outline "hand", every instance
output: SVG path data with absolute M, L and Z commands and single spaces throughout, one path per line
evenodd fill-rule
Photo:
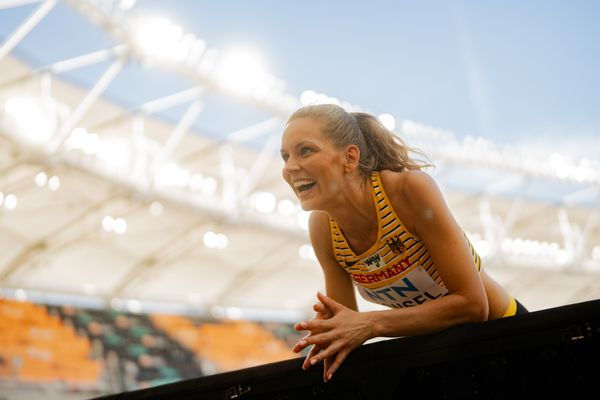
M 331 318 L 333 315 L 333 311 L 326 306 L 322 302 L 318 302 L 313 305 L 313 309 L 316 313 L 313 318 L 314 319 L 322 320 Z M 310 360 L 313 356 L 317 354 L 322 350 L 321 346 L 314 345 L 308 354 L 302 366 L 304 370 L 308 369 L 310 366 Z M 294 352 L 298 353 L 305 349 L 308 345 L 305 340 L 310 336 L 310 332 L 293 347 Z M 326 366 L 330 365 L 332 360 L 330 357 L 323 361 Z
M 309 331 L 309 334 L 297 343 L 292 350 L 299 352 L 310 345 L 314 345 L 307 357 L 303 365 L 305 369 L 319 362 L 324 360 L 324 380 L 329 381 L 350 352 L 372 337 L 372 328 L 364 314 L 352 310 L 319 292 L 317 296 L 321 303 L 315 305 L 315 310 L 319 309 L 316 317 L 308 321 L 301 322 L 295 325 L 295 329 L 301 331 Z M 329 318 L 315 318 L 319 315 L 323 315 L 331 313 Z

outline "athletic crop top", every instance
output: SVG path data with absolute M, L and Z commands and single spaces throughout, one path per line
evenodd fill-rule
M 375 171 L 371 177 L 371 190 L 378 217 L 378 236 L 376 242 L 366 251 L 359 255 L 354 254 L 336 222 L 330 218 L 330 226 L 334 256 L 337 262 L 350 274 L 362 297 L 368 301 L 395 308 L 414 306 L 447 294 L 448 292 L 433 262 L 427 249 L 421 239 L 408 231 L 396 214 L 384 190 L 379 173 Z M 481 269 L 481 259 L 466 236 L 464 237 L 473 255 L 478 271 Z

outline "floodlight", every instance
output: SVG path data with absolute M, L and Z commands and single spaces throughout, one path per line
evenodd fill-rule
M 14 194 L 10 193 L 11 194 L 7 194 L 4 198 L 4 205 L 8 210 L 12 210 L 16 207 L 18 203 L 18 199 L 17 198 Z
M 102 227 L 104 231 L 109 232 L 113 231 L 114 227 L 115 220 L 114 217 L 110 216 L 105 216 L 102 220 Z
M 13 132 L 25 139 L 34 144 L 43 144 L 48 142 L 54 135 L 58 127 L 59 119 L 59 108 L 55 100 L 49 97 L 12 97 L 4 105 L 6 116 L 3 122 L 9 132 Z
M 260 192 L 255 195 L 255 205 L 258 211 L 266 214 L 271 213 L 275 209 L 276 203 L 276 198 L 272 193 L 268 192 Z
M 36 184 L 38 187 L 42 187 L 45 186 L 48 180 L 48 177 L 46 173 L 44 172 L 40 172 L 38 173 L 37 173 L 34 179 Z
M 116 218 L 114 221 L 114 225 L 113 229 L 116 234 L 123 234 L 126 232 L 127 228 L 127 222 L 122 218 Z
M 60 179 L 58 176 L 54 175 L 48 179 L 48 189 L 50 189 L 52 191 L 57 191 L 60 186 Z
M 125 11 L 129 10 L 135 6 L 136 0 L 120 0 L 119 4 L 119 8 L 124 11 Z
M 386 128 L 391 131 L 393 131 L 395 127 L 395 118 L 391 114 L 385 113 L 380 115 L 379 115 L 378 119 L 384 126 Z
M 248 94 L 260 88 L 264 88 L 269 81 L 269 75 L 267 72 L 266 66 L 261 56 L 257 50 L 251 48 L 241 47 L 237 47 L 224 51 L 221 55 L 218 61 L 216 71 L 216 78 L 221 86 L 236 93 Z
M 182 40 L 183 34 L 182 28 L 172 23 L 167 18 L 158 17 L 140 16 L 139 15 L 131 18 L 129 26 L 132 42 L 136 49 L 146 56 L 153 60 L 175 62 L 180 62 L 184 60 L 190 50 L 187 44 Z
M 224 234 L 216 233 L 211 231 L 207 231 L 203 236 L 203 242 L 205 246 L 209 248 L 220 249 L 224 249 L 228 244 L 228 238 Z

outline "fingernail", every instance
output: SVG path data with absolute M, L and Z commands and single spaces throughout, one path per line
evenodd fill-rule
M 305 340 L 301 340 L 299 343 L 300 345 L 304 347 L 305 345 L 306 347 L 307 343 Z
M 314 359 L 311 359 L 310 363 L 311 365 L 315 365 L 317 363 L 317 359 L 313 358 Z
M 327 377 L 327 379 L 328 381 L 332 379 L 332 375 L 334 374 L 330 373 Z

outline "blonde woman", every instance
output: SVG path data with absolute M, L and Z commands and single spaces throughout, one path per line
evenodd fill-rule
M 289 119 L 282 137 L 283 177 L 295 192 L 303 209 L 312 212 L 309 221 L 310 239 L 324 274 L 326 294 L 318 293 L 314 319 L 297 323 L 295 328 L 309 333 L 293 347 L 297 353 L 312 345 L 303 365 L 304 369 L 324 361 L 324 381 L 331 379 L 349 353 L 371 338 L 408 336 L 432 333 L 457 325 L 505 317 L 528 312 L 523 306 L 487 274 L 480 258 L 449 210 L 436 183 L 422 168 L 427 165 L 410 157 L 412 150 L 381 124 L 377 118 L 365 113 L 349 113 L 337 105 L 326 104 L 301 107 Z M 359 312 L 355 296 L 355 286 L 362 297 L 369 301 L 388 306 L 389 310 Z

